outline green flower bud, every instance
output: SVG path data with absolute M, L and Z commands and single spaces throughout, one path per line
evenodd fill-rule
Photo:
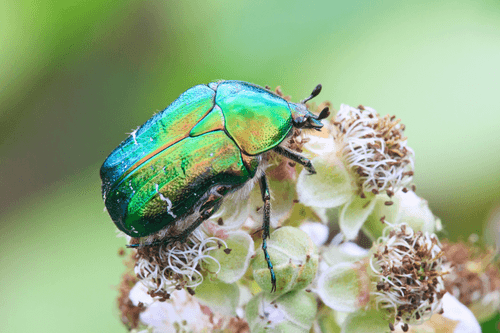
M 318 251 L 316 246 L 306 233 L 297 228 L 291 227 L 283 227 L 273 232 L 267 242 L 268 246 L 268 253 L 273 260 L 273 264 L 277 282 L 276 294 L 282 294 L 294 290 L 302 289 L 308 286 L 313 280 L 316 274 L 318 266 Z M 253 270 L 253 277 L 262 289 L 267 291 L 271 290 L 271 282 L 269 276 L 269 270 L 263 255 L 262 251 L 259 251 L 252 264 Z

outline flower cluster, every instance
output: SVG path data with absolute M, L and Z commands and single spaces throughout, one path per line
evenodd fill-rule
M 261 249 L 263 210 L 262 195 L 258 187 L 247 186 L 239 192 L 226 196 L 220 209 L 191 234 L 184 242 L 173 242 L 165 245 L 143 246 L 132 250 L 131 263 L 120 287 L 119 307 L 123 322 L 134 332 L 326 332 L 388 332 L 397 330 L 405 332 L 480 332 L 479 324 L 470 309 L 487 299 L 500 299 L 494 292 L 500 292 L 500 275 L 498 269 L 486 268 L 484 256 L 475 261 L 458 259 L 471 255 L 439 241 L 436 233 L 442 230 L 441 221 L 432 213 L 426 200 L 417 196 L 413 182 L 415 156 L 404 135 L 405 126 L 394 116 L 381 116 L 372 108 L 360 105 L 356 108 L 344 105 L 329 119 L 323 119 L 323 132 L 307 133 L 297 130 L 281 145 L 310 159 L 317 173 L 312 175 L 300 165 L 271 151 L 261 155 L 261 172 L 265 171 L 271 191 L 271 226 L 275 229 L 267 240 L 267 248 L 276 276 L 276 291 L 272 293 L 268 264 Z M 325 102 L 318 107 L 308 103 L 308 109 L 316 113 L 330 103 Z M 287 100 L 279 88 L 275 92 Z

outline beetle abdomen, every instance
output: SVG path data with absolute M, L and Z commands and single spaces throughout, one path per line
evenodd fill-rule
M 215 131 L 195 137 L 186 138 L 172 145 L 146 161 L 130 173 L 111 189 L 106 198 L 106 206 L 110 215 L 119 228 L 130 236 L 139 237 L 148 235 L 175 223 L 175 221 L 188 214 L 201 205 L 203 196 L 215 186 L 226 185 L 231 189 L 236 189 L 242 186 L 253 177 L 255 171 L 247 170 L 243 162 L 240 150 L 228 136 L 222 131 Z

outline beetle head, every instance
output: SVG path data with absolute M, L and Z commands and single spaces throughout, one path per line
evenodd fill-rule
M 308 97 L 297 104 L 290 103 L 292 107 L 292 118 L 293 126 L 297 128 L 313 129 L 320 130 L 323 126 L 321 120 L 329 116 L 330 112 L 328 107 L 326 107 L 321 111 L 319 115 L 316 115 L 307 110 L 305 103 L 317 96 L 320 92 L 322 87 L 320 83 L 314 89 L 309 97 Z

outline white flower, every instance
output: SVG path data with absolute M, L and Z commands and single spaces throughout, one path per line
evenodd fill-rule
M 331 246 L 322 253 L 323 260 L 330 266 L 322 270 L 315 291 L 325 304 L 334 310 L 350 313 L 341 324 L 343 332 L 379 332 L 400 327 L 404 332 L 408 331 L 411 325 L 420 325 L 442 309 L 442 299 L 445 292 L 443 278 L 447 273 L 443 264 L 441 245 L 434 234 L 415 232 L 407 224 L 393 225 L 386 222 L 388 226 L 369 252 L 369 256 L 361 249 L 352 246 L 340 248 Z
M 210 251 L 218 249 L 220 245 L 227 248 L 227 244 L 222 239 L 215 237 L 210 237 L 204 232 L 202 228 L 198 228 L 192 233 L 184 243 L 175 242 L 165 246 L 141 247 L 137 248 L 137 260 L 135 265 L 134 272 L 141 281 L 149 290 L 151 296 L 165 300 L 169 298 L 171 293 L 177 289 L 190 288 L 186 290 L 191 290 L 203 282 L 203 276 L 199 269 L 203 263 L 211 261 L 216 263 L 218 267 L 216 274 L 220 269 L 220 264 L 213 256 L 209 255 Z
M 130 299 L 136 307 L 141 303 L 147 305 L 144 311 L 140 313 L 139 317 L 142 324 L 146 325 L 149 329 L 145 332 L 159 332 L 210 332 L 213 325 L 213 321 L 208 314 L 203 312 L 198 302 L 184 290 L 177 291 L 168 301 L 162 302 L 154 299 L 149 296 L 148 291 L 140 281 L 132 289 L 129 295 Z
M 305 151 L 314 156 L 311 161 L 317 172 L 314 176 L 303 170 L 299 176 L 297 190 L 300 202 L 312 207 L 323 208 L 331 208 L 342 206 L 339 218 L 339 224 L 342 231 L 348 240 L 356 237 L 360 228 L 371 213 L 376 203 L 377 195 L 384 193 L 389 197 L 385 201 L 388 206 L 394 203 L 390 199 L 399 191 L 408 192 L 407 186 L 412 182 L 414 169 L 414 154 L 412 149 L 407 146 L 407 139 L 403 135 L 405 126 L 400 124 L 400 120 L 389 116 L 381 117 L 372 108 L 360 106 L 356 108 L 343 104 L 332 123 L 325 127 L 329 132 L 328 138 L 312 137 L 304 146 Z
M 384 236 L 379 238 L 375 247 L 375 251 L 370 260 L 370 267 L 377 276 L 377 280 L 372 282 L 377 291 L 373 292 L 377 306 L 381 309 L 386 309 L 390 311 L 390 322 L 395 321 L 395 324 L 402 323 L 403 327 L 409 324 L 420 324 L 429 319 L 432 314 L 441 310 L 441 300 L 445 292 L 443 276 L 449 272 L 444 271 L 441 244 L 434 234 L 415 232 L 405 223 L 398 225 L 390 225 L 385 229 Z
M 400 124 L 400 120 L 390 116 L 380 117 L 373 108 L 360 106 L 356 109 L 343 103 L 335 118 L 334 125 L 338 130 L 333 139 L 342 145 L 342 154 L 351 170 L 357 174 L 357 183 L 360 194 L 366 191 L 372 191 L 376 194 L 380 192 L 389 190 L 393 193 L 403 188 L 412 181 L 414 166 L 414 154 L 412 149 L 407 146 L 407 141 L 403 134 L 405 126 Z

